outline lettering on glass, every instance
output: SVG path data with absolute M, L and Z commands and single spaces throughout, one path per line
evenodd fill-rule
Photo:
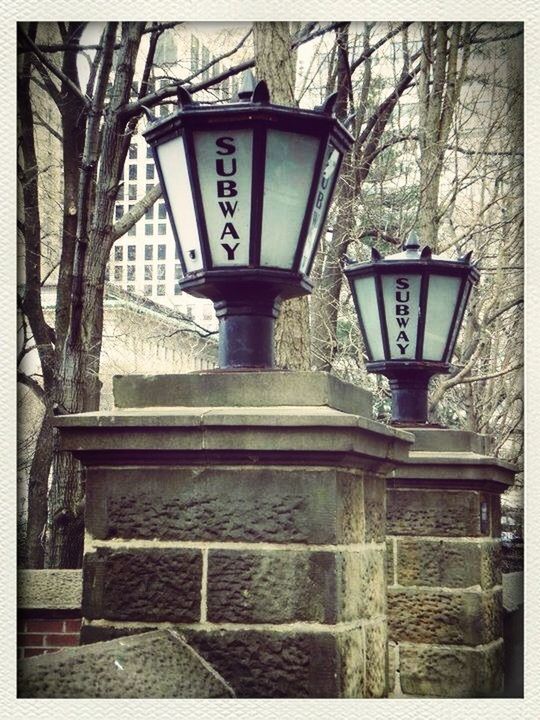
M 407 329 L 410 319 L 410 288 L 409 279 L 405 277 L 397 277 L 395 283 L 394 295 L 395 305 L 395 318 L 398 328 L 398 332 L 397 336 L 393 338 L 396 345 L 400 351 L 400 355 L 405 355 L 410 343 Z
M 234 223 L 234 218 L 239 201 L 233 199 L 238 196 L 237 183 L 234 179 L 237 169 L 236 147 L 233 138 L 225 136 L 216 139 L 216 153 L 220 157 L 216 157 L 216 173 L 218 177 L 216 181 L 216 193 L 219 207 L 222 213 L 224 220 L 223 228 L 221 232 L 220 240 L 228 261 L 234 261 L 236 252 L 240 244 L 232 241 L 241 239 Z M 223 181 L 224 177 L 229 178 Z
M 329 154 L 323 171 L 315 199 L 314 207 L 312 212 L 311 219 L 302 260 L 302 270 L 306 267 L 312 252 L 313 248 L 329 198 L 329 193 L 333 178 L 336 172 L 339 158 L 339 154 L 337 150 L 333 149 Z

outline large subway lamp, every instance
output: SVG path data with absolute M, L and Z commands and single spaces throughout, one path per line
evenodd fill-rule
M 344 270 L 349 281 L 368 360 L 366 367 L 368 371 L 383 374 L 389 379 L 392 397 L 392 423 L 400 425 L 425 425 L 428 421 L 428 387 L 430 378 L 436 373 L 448 373 L 451 369 L 451 359 L 472 287 L 478 281 L 479 271 L 470 261 L 471 251 L 457 260 L 450 260 L 432 254 L 429 246 L 421 249 L 416 233 L 412 232 L 399 253 L 383 257 L 373 248 L 371 262 L 349 264 Z
M 143 134 L 152 149 L 183 272 L 180 288 L 194 296 L 212 299 L 219 322 L 219 368 L 273 368 L 273 327 L 282 300 L 308 294 L 312 288 L 309 276 L 344 154 L 354 139 L 333 114 L 334 94 L 319 108 L 311 111 L 271 104 L 267 85 L 262 81 L 256 84 L 250 73 L 236 102 L 217 105 L 198 104 L 183 87 L 178 90 L 179 110 L 169 117 L 151 124 Z

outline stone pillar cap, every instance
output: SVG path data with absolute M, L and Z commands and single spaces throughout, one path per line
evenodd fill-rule
M 117 409 L 178 406 L 189 407 L 211 407 L 222 406 L 233 407 L 326 406 L 343 412 L 371 416 L 372 400 L 371 393 L 325 372 L 291 371 L 272 370 L 268 371 L 230 371 L 219 370 L 184 374 L 113 376 L 113 385 L 115 404 Z

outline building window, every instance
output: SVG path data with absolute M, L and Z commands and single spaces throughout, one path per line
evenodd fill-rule
M 115 246 L 114 251 L 114 257 L 115 261 L 122 261 L 123 259 L 123 247 L 121 246 Z
M 123 267 L 118 265 L 114 267 L 114 277 L 115 281 L 122 281 L 123 279 Z
M 128 265 L 127 268 L 127 280 L 130 281 L 134 281 L 135 279 L 135 265 Z
M 157 295 L 160 296 L 164 296 L 165 294 L 165 285 L 163 284 L 158 284 L 157 287 Z
M 132 163 L 129 167 L 128 174 L 129 180 L 137 180 L 137 165 Z
M 153 258 L 153 246 L 148 244 L 146 245 L 145 246 L 145 254 L 144 256 L 145 260 L 152 260 Z
M 150 192 L 153 189 L 154 185 L 152 184 L 147 184 L 146 187 L 146 193 Z
M 147 164 L 146 167 L 146 178 L 147 180 L 152 179 L 154 179 L 155 173 L 155 166 L 152 164 Z
M 153 234 L 153 226 L 154 225 L 146 223 L 148 224 L 145 224 L 145 235 L 148 236 L 152 236 Z
M 124 213 L 124 206 L 120 204 L 115 206 L 115 219 L 118 220 L 121 218 Z
M 165 260 L 166 258 L 166 245 L 164 244 L 159 244 L 158 247 L 158 260 Z
M 169 114 L 169 110 L 167 106 L 165 104 L 161 104 L 159 108 L 159 117 L 161 118 L 165 117 Z
M 129 187 L 129 200 L 136 200 L 137 198 L 137 186 L 134 184 L 130 184 Z
M 152 206 L 146 211 L 145 215 L 145 219 L 149 221 L 154 219 L 154 206 Z
M 152 149 L 151 146 L 147 146 L 146 153 L 146 158 L 152 159 L 153 157 Z
M 144 295 L 147 296 L 151 296 L 152 292 L 152 285 L 150 284 L 145 284 L 144 287 Z
M 125 192 L 124 191 L 125 187 L 123 183 L 118 187 L 118 189 L 116 199 L 118 201 L 123 201 Z
M 174 294 L 177 295 L 177 296 L 182 294 L 182 292 L 179 284 L 177 283 L 175 283 L 174 288 Z
M 180 280 L 182 277 L 182 273 L 180 264 L 176 264 L 175 267 L 175 280 Z
M 158 264 L 157 269 L 157 279 L 160 280 L 165 280 L 166 267 L 165 264 Z
M 193 307 L 192 305 L 188 305 L 186 308 L 186 314 L 188 319 L 193 319 Z
M 126 287 L 127 291 L 132 292 L 136 291 L 135 290 L 135 286 L 132 284 L 128 284 Z
M 128 155 L 129 159 L 137 159 L 137 145 L 132 143 L 131 145 L 130 143 Z
M 166 208 L 164 203 L 161 201 L 158 205 L 158 219 L 162 220 L 166 219 Z
M 104 278 L 105 282 L 108 282 L 109 280 L 110 272 L 108 264 L 105 269 L 105 274 Z
M 159 223 L 158 226 L 158 235 L 165 235 L 166 233 L 166 224 L 164 223 Z
M 145 265 L 144 272 L 144 278 L 146 281 L 150 280 L 150 282 L 153 278 L 153 269 L 152 265 Z
M 136 246 L 134 245 L 129 245 L 127 251 L 128 249 L 128 261 L 135 261 L 136 259 Z
M 132 236 L 136 234 L 136 224 L 134 224 L 129 228 L 128 233 L 129 234 L 127 235 Z

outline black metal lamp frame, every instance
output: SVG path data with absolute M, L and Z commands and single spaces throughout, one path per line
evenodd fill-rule
M 392 424 L 406 426 L 428 424 L 428 388 L 431 377 L 436 374 L 447 374 L 452 370 L 451 360 L 465 311 L 473 285 L 479 280 L 479 273 L 475 265 L 470 263 L 471 251 L 456 261 L 434 258 L 429 247 L 425 247 L 415 258 L 395 260 L 384 258 L 373 247 L 371 262 L 350 264 L 343 269 L 349 281 L 367 356 L 366 368 L 368 372 L 382 374 L 389 379 L 392 398 Z M 386 274 L 421 275 L 419 303 L 420 307 L 415 354 L 415 358 L 410 360 L 391 359 L 390 347 L 384 302 L 382 278 Z M 427 316 L 428 287 L 430 275 L 460 277 L 460 284 L 443 354 L 440 361 L 427 360 L 423 359 L 424 347 L 424 338 Z M 374 278 L 376 293 L 378 314 L 384 358 L 375 358 L 365 328 L 355 286 L 355 279 L 368 276 Z M 415 237 L 402 245 L 404 250 L 420 250 L 418 242 Z
M 261 81 L 250 91 L 239 93 L 242 101 L 228 105 L 206 106 L 193 102 L 188 92 L 180 87 L 178 94 L 180 110 L 170 117 L 151 125 L 144 134 L 152 149 L 184 277 L 179 283 L 181 289 L 195 296 L 212 299 L 219 321 L 219 367 L 225 369 L 274 367 L 273 342 L 273 327 L 282 300 L 309 294 L 313 287 L 308 278 L 318 246 L 344 153 L 350 148 L 353 138 L 345 128 L 332 114 L 336 95 L 331 95 L 319 110 L 310 111 L 270 104 L 267 86 Z M 192 133 L 202 130 L 233 131 L 253 128 L 252 176 L 249 251 L 249 265 L 229 268 L 216 267 L 212 260 Z M 305 180 L 311 185 L 291 269 L 261 266 L 261 238 L 267 133 L 270 129 L 315 136 L 319 141 L 313 176 Z M 189 272 L 182 244 L 182 230 L 175 225 L 169 195 L 172 189 L 166 187 L 160 165 L 158 151 L 159 145 L 181 135 L 184 140 L 189 177 L 193 193 L 195 216 L 201 244 L 202 269 Z M 333 150 L 338 150 L 337 167 L 332 176 L 326 202 L 308 261 L 301 270 L 303 254 L 325 162 Z

